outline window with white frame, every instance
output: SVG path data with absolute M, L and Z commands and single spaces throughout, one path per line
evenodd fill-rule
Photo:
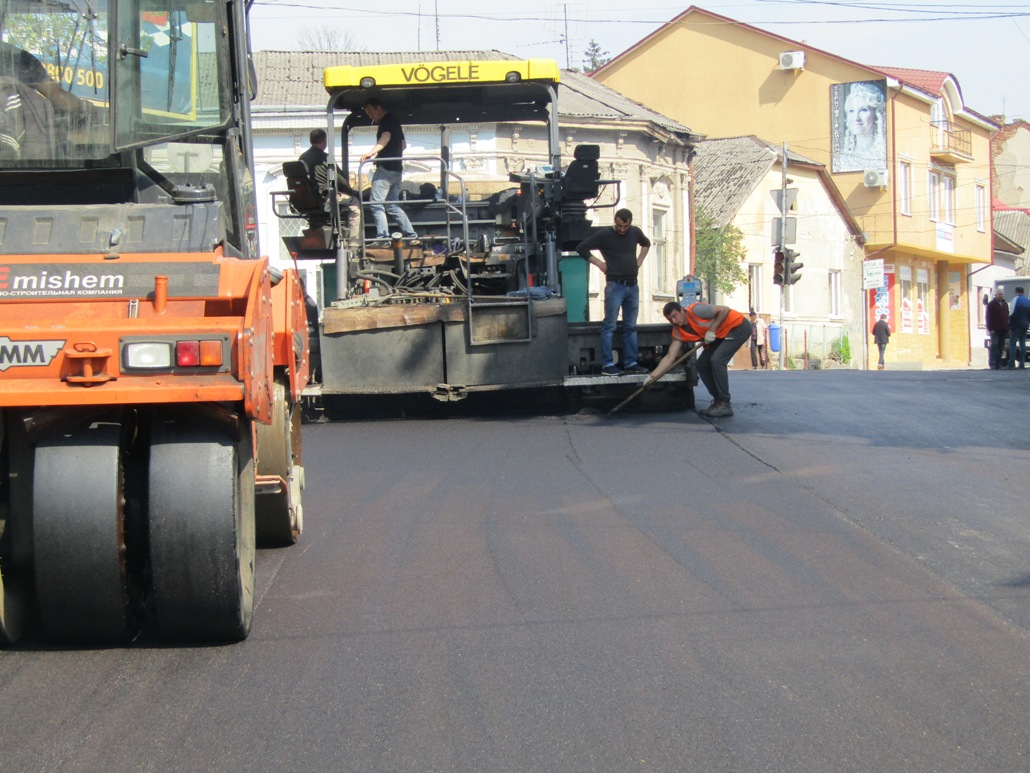
M 979 328 L 986 328 L 986 312 L 987 304 L 983 302 L 993 296 L 993 288 L 985 286 L 977 286 L 974 291 L 975 298 L 980 300 L 973 304 L 977 310 L 977 324 Z
M 977 182 L 975 186 L 975 205 L 977 229 L 981 233 L 986 231 L 986 188 L 983 183 Z
M 912 178 L 912 162 L 903 160 L 899 163 L 898 184 L 899 210 L 902 215 L 911 216 Z
M 834 317 L 842 317 L 842 297 L 841 270 L 830 270 L 828 276 L 828 284 L 830 306 L 829 311 L 829 316 Z
M 762 292 L 763 265 L 759 263 L 753 263 L 749 265 L 749 309 L 753 309 L 760 314 L 764 308 Z
M 941 179 L 939 171 L 931 170 L 928 174 L 928 211 L 930 220 L 936 222 L 940 219 L 940 195 Z
M 650 291 L 652 295 L 673 295 L 675 287 L 668 287 L 668 269 L 667 265 L 668 243 L 666 232 L 666 223 L 668 212 L 661 208 L 654 208 L 652 212 L 652 223 L 651 246 L 647 260 L 650 265 L 651 286 Z
M 942 210 L 942 218 L 945 223 L 951 225 L 955 225 L 956 189 L 956 178 L 954 172 L 946 172 L 941 175 L 943 184 L 941 204 Z
M 929 281 L 929 271 L 920 267 L 916 272 L 917 305 L 916 308 L 916 327 L 918 332 L 922 334 L 930 334 L 930 329 L 929 322 L 930 318 Z

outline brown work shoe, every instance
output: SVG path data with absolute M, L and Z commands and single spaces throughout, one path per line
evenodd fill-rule
M 730 417 L 734 415 L 733 410 L 729 402 L 717 402 L 714 406 L 708 409 L 703 415 L 713 418 Z

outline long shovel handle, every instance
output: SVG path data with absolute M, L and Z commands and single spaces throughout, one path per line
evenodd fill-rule
M 649 387 L 646 384 L 638 389 L 608 412 L 607 416 L 611 416 L 637 397 Z M 676 359 L 666 372 L 672 371 L 676 367 L 681 364 L 704 344 L 699 342 L 693 346 L 686 352 Z

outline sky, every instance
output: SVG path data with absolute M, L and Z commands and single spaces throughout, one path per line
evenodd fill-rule
M 639 6 L 625 0 L 580 2 L 453 0 L 367 0 L 360 4 L 346 0 L 256 0 L 251 13 L 253 50 L 299 50 L 320 24 L 335 33 L 345 49 L 354 50 L 410 51 L 494 49 L 523 58 L 553 58 L 563 67 L 584 68 L 585 53 L 594 41 L 608 58 L 620 54 L 690 7 L 690 3 L 674 3 L 646 0 Z M 901 2 L 882 0 L 709 0 L 697 3 L 698 7 L 863 64 L 944 71 L 956 76 L 965 106 L 983 115 L 1030 120 L 1030 83 L 1027 78 L 1030 55 L 1030 3 L 949 0 Z

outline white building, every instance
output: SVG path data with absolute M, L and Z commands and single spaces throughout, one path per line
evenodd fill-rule
M 753 308 L 767 323 L 778 325 L 784 352 L 801 368 L 806 354 L 824 363 L 840 350 L 843 336 L 851 353 L 849 367 L 862 368 L 865 361 L 864 354 L 862 271 L 863 253 L 860 229 L 823 165 L 788 150 L 785 181 L 782 147 L 751 136 L 699 141 L 693 169 L 695 176 L 695 206 L 713 220 L 716 228 L 731 224 L 741 231 L 746 252 L 747 282 L 730 293 L 715 293 L 712 301 L 746 312 Z M 773 220 L 785 215 L 789 221 L 787 246 L 795 250 L 804 266 L 797 284 L 783 288 L 781 309 L 781 288 L 773 283 L 774 252 L 779 240 Z M 779 203 L 783 187 L 788 189 L 786 212 L 781 213 Z M 742 349 L 737 364 L 749 356 Z

